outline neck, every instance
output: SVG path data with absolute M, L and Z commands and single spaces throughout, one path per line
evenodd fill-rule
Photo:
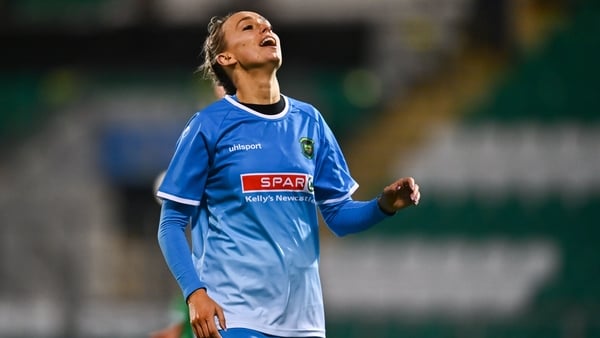
M 278 80 L 277 80 L 275 71 L 267 73 L 258 71 L 252 72 L 240 72 L 235 78 L 234 83 L 236 84 L 237 90 L 236 94 L 239 101 L 244 103 L 253 104 L 272 104 L 278 102 L 280 99 L 280 92 Z

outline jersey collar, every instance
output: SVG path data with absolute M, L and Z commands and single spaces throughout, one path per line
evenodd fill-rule
M 287 97 L 281 94 L 282 99 L 283 99 L 285 104 L 284 108 L 281 112 L 277 114 L 271 115 L 262 114 L 240 103 L 235 95 L 225 95 L 224 98 L 230 103 L 236 107 L 247 112 L 259 117 L 266 119 L 273 120 L 281 118 L 286 115 L 289 110 L 289 101 Z

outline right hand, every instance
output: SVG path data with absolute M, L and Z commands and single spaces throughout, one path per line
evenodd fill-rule
M 205 289 L 202 288 L 195 291 L 189 296 L 187 301 L 189 309 L 190 319 L 190 323 L 196 337 L 201 338 L 221 338 L 214 320 L 215 316 L 217 317 L 220 326 L 224 331 L 226 328 L 225 317 L 222 309 L 213 299 L 209 297 Z
M 391 184 L 385 187 L 378 201 L 379 207 L 386 212 L 391 214 L 396 212 L 399 210 L 412 205 L 418 205 L 420 198 L 420 193 L 419 186 L 412 177 L 406 177 L 397 180 Z

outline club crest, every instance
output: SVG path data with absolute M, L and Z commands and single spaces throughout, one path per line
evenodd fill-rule
M 311 139 L 306 137 L 302 137 L 299 141 L 300 142 L 302 154 L 308 159 L 312 159 L 314 154 L 314 141 Z

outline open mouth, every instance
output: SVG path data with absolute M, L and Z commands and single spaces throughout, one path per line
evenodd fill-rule
M 263 39 L 260 44 L 261 47 L 267 47 L 272 46 L 272 47 L 276 46 L 276 40 L 272 37 L 267 37 Z

